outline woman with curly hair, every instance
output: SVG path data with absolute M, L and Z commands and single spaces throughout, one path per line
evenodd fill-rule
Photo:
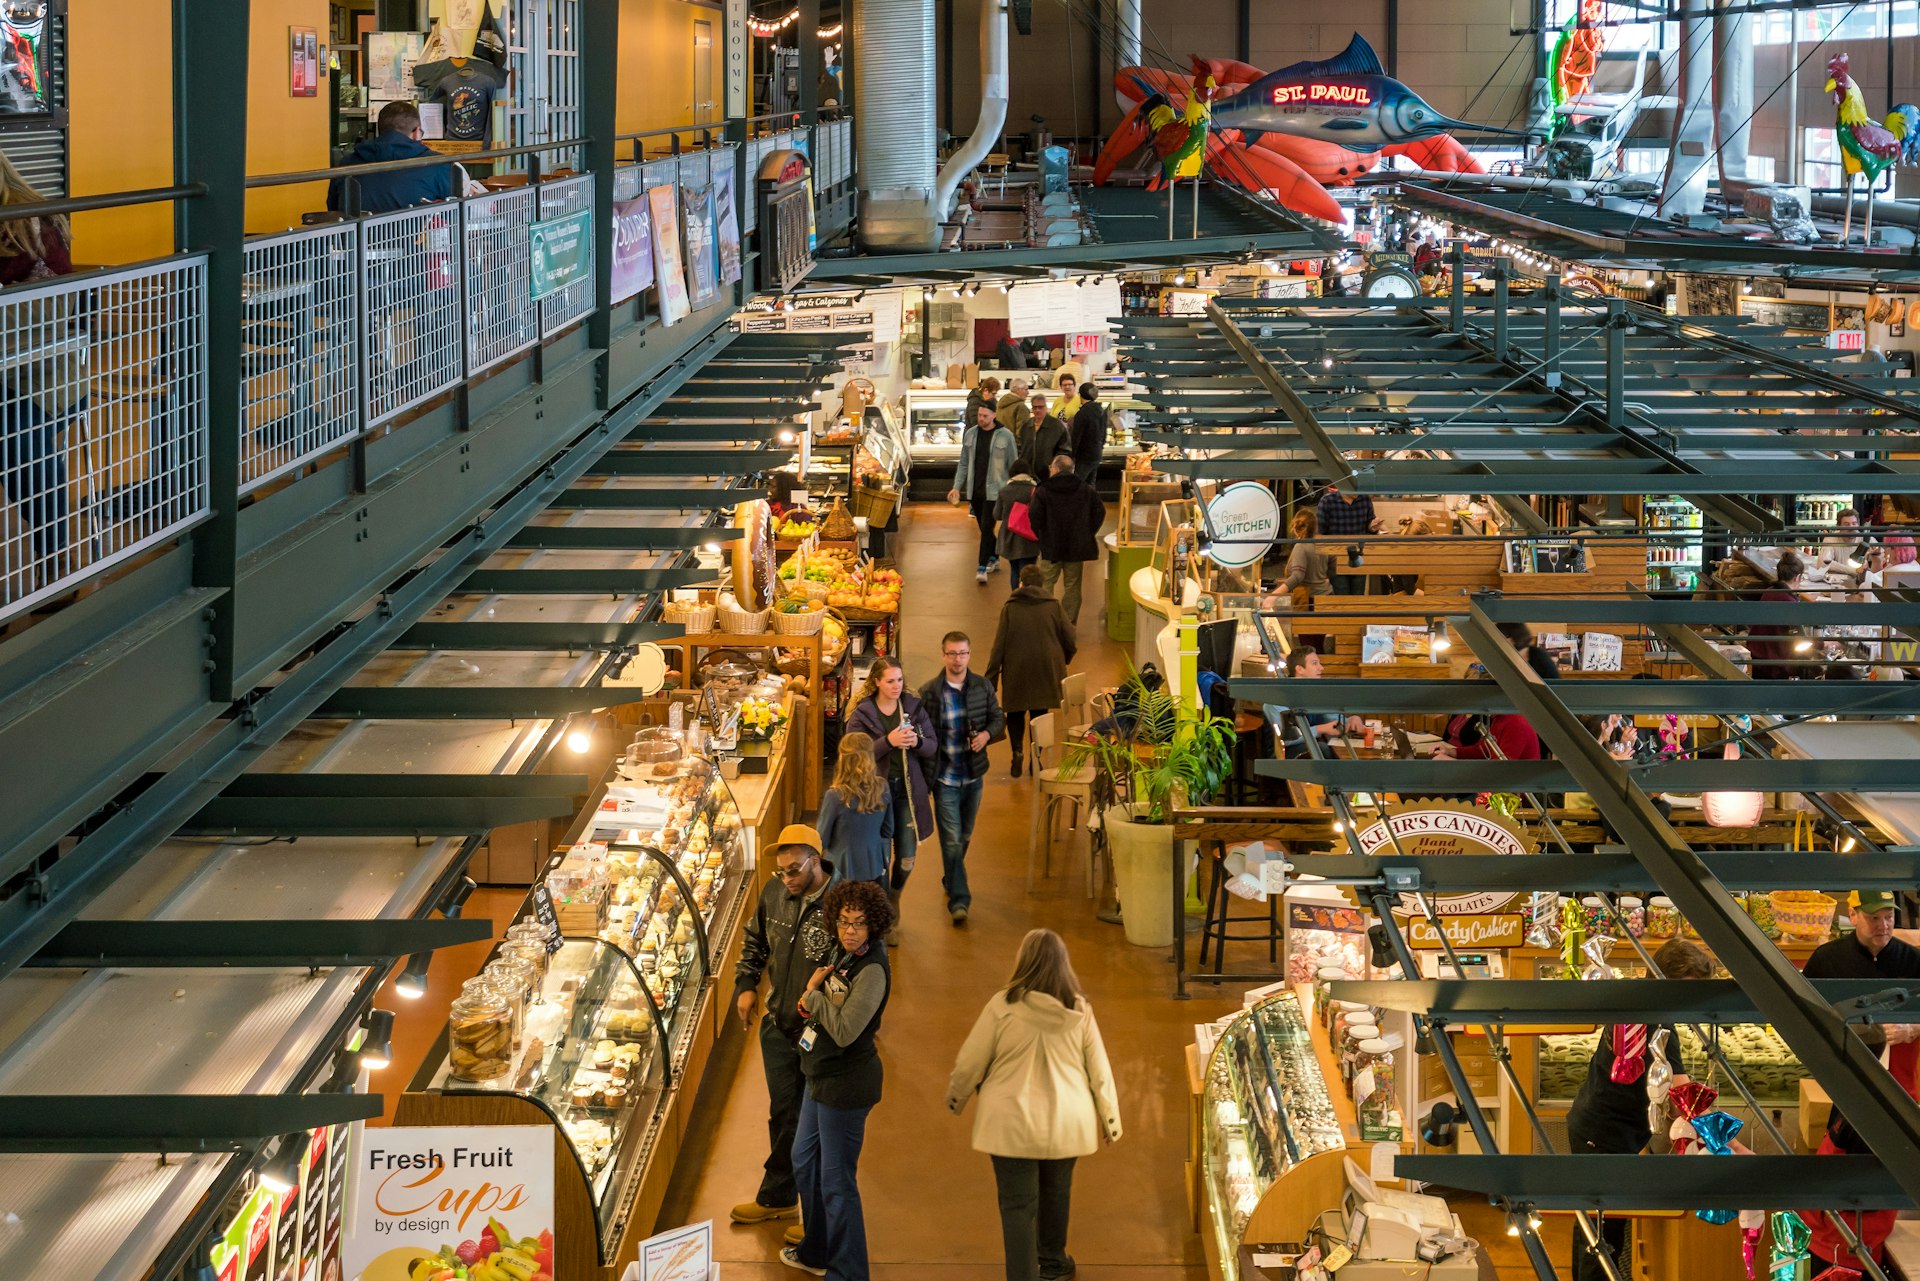
M 828 890 L 822 912 L 836 942 L 828 963 L 816 969 L 799 1003 L 807 1021 L 799 1043 L 807 1087 L 792 1153 L 805 1233 L 799 1243 L 782 1248 L 781 1260 L 790 1266 L 840 1281 L 867 1281 L 868 1259 L 857 1167 L 868 1114 L 881 1098 L 883 1078 L 875 1041 L 891 985 L 885 938 L 895 915 L 887 892 L 873 881 L 842 881 Z

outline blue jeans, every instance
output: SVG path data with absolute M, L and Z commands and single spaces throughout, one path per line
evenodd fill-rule
M 889 796 L 893 825 L 892 850 L 892 865 L 889 879 L 892 893 L 897 899 L 908 879 L 911 870 L 903 865 L 905 861 L 914 859 L 917 848 L 916 822 L 910 786 L 903 778 L 890 781 Z
M 971 898 L 964 862 L 982 797 L 984 778 L 957 784 L 935 783 L 933 797 L 943 862 L 943 882 L 949 911 L 970 906 Z
M 793 1160 L 805 1235 L 795 1254 L 807 1266 L 826 1268 L 829 1281 L 868 1281 L 869 1271 L 862 1205 L 857 1180 L 857 1167 L 870 1108 L 840 1109 L 820 1105 L 809 1090 L 803 1103 L 793 1147 Z
M 9 386 L 0 419 L 0 483 L 19 510 L 19 521 L 29 533 L 34 560 L 43 562 L 49 580 L 65 571 L 52 560 L 67 547 L 68 489 L 67 461 L 62 436 L 70 420 L 78 417 L 87 403 L 83 397 L 65 415 L 49 415 L 34 399 Z

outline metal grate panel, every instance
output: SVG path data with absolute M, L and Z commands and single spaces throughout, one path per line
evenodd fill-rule
M 471 198 L 465 202 L 464 227 L 466 284 L 468 299 L 467 361 L 469 374 L 478 374 L 536 343 L 540 337 L 538 312 L 532 293 L 528 239 L 538 199 L 535 189 L 528 187 Z
M 551 335 L 591 314 L 594 309 L 594 272 L 592 259 L 594 238 L 590 231 L 586 238 L 587 270 L 580 280 L 539 303 L 542 335 Z M 585 211 L 591 216 L 594 202 L 593 179 L 589 174 L 543 184 L 539 189 L 539 216 L 543 220 Z
M 363 221 L 363 281 L 368 427 L 372 427 L 456 385 L 463 377 L 464 317 L 461 295 L 462 274 L 457 254 L 460 205 L 448 203 L 377 216 Z
M 0 373 L 6 384 L 0 418 L 0 486 L 9 505 L 0 528 L 0 617 L 12 615 L 179 532 L 207 514 L 207 433 L 204 369 L 206 290 L 204 257 L 190 257 L 137 268 L 25 286 L 0 293 Z
M 251 240 L 247 245 L 243 300 L 240 473 L 242 493 L 302 465 L 350 440 L 361 429 L 359 396 L 360 313 L 356 297 L 360 235 L 358 225 L 347 223 Z

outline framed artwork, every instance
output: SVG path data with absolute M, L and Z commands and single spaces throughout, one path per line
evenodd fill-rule
M 289 91 L 291 97 L 314 97 L 318 94 L 319 70 L 319 49 L 317 31 L 311 27 L 289 26 Z
M 58 112 L 52 94 L 53 73 L 52 58 L 54 25 L 62 19 L 64 0 L 12 0 L 0 5 L 0 119 L 55 116 Z

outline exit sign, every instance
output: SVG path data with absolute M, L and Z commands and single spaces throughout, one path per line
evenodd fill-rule
M 1826 346 L 1832 350 L 1859 352 L 1865 350 L 1865 334 L 1863 330 L 1851 329 L 1830 331 L 1826 336 Z
M 1105 335 L 1100 333 L 1077 333 L 1070 336 L 1071 353 L 1075 355 L 1095 355 L 1105 347 Z

